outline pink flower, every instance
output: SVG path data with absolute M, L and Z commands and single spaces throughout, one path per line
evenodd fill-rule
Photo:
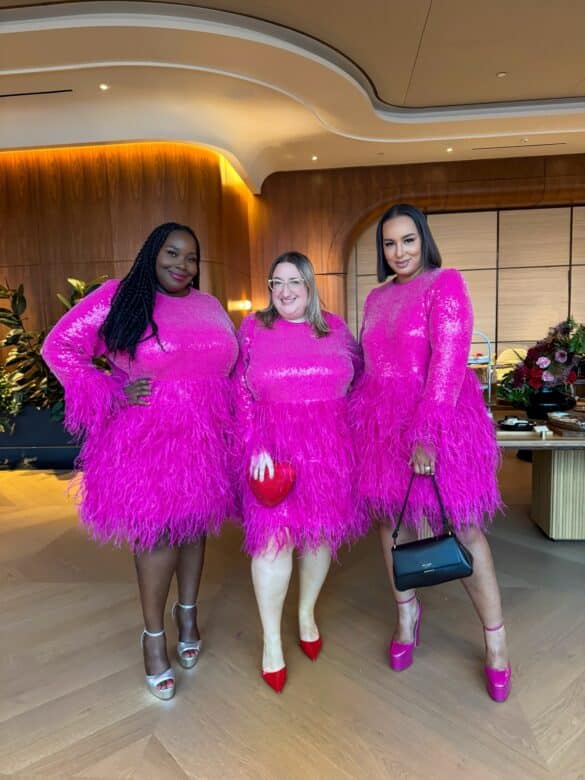
M 544 372 L 543 370 L 542 378 L 543 382 L 547 383 L 551 383 L 555 381 L 555 376 L 550 372 L 545 370 Z M 548 364 L 550 364 L 550 361 L 548 361 Z
M 549 367 L 551 362 L 550 359 L 544 356 L 540 356 L 536 361 L 536 365 L 540 368 L 545 369 Z
M 567 359 L 568 355 L 566 351 L 562 349 L 555 351 L 555 360 L 560 363 L 565 363 Z

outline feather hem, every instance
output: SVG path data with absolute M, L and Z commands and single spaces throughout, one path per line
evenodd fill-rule
M 347 399 L 342 400 L 289 403 L 253 403 L 253 420 L 244 439 L 244 452 L 239 475 L 242 497 L 245 538 L 244 550 L 251 555 L 255 555 L 275 545 L 278 550 L 291 544 L 298 549 L 314 551 L 323 544 L 329 547 L 334 556 L 342 544 L 353 542 L 368 531 L 369 521 L 357 496 L 354 446 L 348 420 Z M 296 480 L 291 492 L 277 507 L 264 507 L 256 500 L 249 487 L 248 476 L 250 457 L 261 450 L 266 450 L 275 461 L 290 461 L 296 469 Z

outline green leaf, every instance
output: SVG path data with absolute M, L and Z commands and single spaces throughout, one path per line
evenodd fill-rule
M 26 309 L 27 305 L 26 299 L 24 295 L 24 289 L 21 283 L 12 298 L 11 305 L 14 315 L 20 318 Z
M 67 310 L 71 309 L 72 307 L 71 301 L 61 294 L 57 292 L 57 297 L 58 299 L 63 305 L 66 309 Z
M 21 333 L 13 331 L 7 335 L 0 343 L 3 346 L 11 346 L 17 343 L 21 337 Z
M 81 295 L 83 295 L 85 290 L 86 284 L 84 281 L 73 278 L 68 278 L 67 281 L 70 286 L 77 292 Z

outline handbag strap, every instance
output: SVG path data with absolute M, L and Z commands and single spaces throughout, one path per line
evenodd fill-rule
M 401 526 L 408 502 L 411 490 L 414 480 L 417 475 L 413 472 L 411 476 L 405 498 L 394 530 L 392 534 L 393 542 L 393 546 L 396 547 L 396 541 Z M 434 474 L 430 475 L 436 496 L 440 509 L 443 528 L 443 533 L 452 533 L 452 529 L 451 524 L 447 516 Z

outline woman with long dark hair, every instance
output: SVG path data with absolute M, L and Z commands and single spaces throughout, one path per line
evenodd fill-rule
M 395 205 L 380 218 L 377 231 L 378 281 L 387 283 L 371 291 L 365 304 L 361 339 L 365 362 L 364 377 L 354 396 L 360 460 L 359 491 L 379 521 L 382 545 L 399 617 L 389 649 L 390 667 L 398 672 L 412 665 L 414 647 L 418 644 L 422 606 L 414 590 L 398 592 L 393 580 L 392 533 L 414 471 L 412 489 L 398 543 L 415 539 L 427 520 L 436 531 L 440 528 L 440 511 L 430 478 L 435 475 L 444 505 L 460 539 L 474 555 L 474 575 L 462 581 L 483 624 L 486 649 L 485 675 L 488 692 L 498 702 L 508 698 L 511 676 L 499 590 L 490 549 L 482 530 L 501 504 L 495 473 L 499 459 L 493 426 L 485 408 L 478 381 L 467 366 L 473 325 L 473 313 L 465 282 L 456 269 L 442 269 L 440 254 L 423 213 L 409 204 Z
M 164 627 L 164 613 L 172 576 L 177 576 L 178 601 L 173 610 L 178 629 L 177 659 L 183 668 L 192 668 L 198 660 L 201 644 L 197 623 L 197 600 L 207 533 L 216 532 L 234 509 L 226 432 L 229 428 L 230 373 L 239 352 L 232 325 L 217 299 L 198 290 L 200 252 L 198 239 L 190 227 L 171 222 L 159 226 L 151 232 L 123 281 L 111 280 L 82 300 L 60 320 L 44 341 L 43 356 L 64 387 L 67 429 L 84 438 L 78 466 L 82 469 L 80 517 L 97 541 L 129 545 L 134 554 L 145 627 L 142 637 L 147 687 L 156 698 L 170 699 L 176 690 L 174 674 L 167 655 Z M 97 357 L 106 357 L 109 371 L 95 365 Z
M 367 527 L 358 510 L 355 489 L 354 453 L 349 427 L 347 397 L 362 364 L 359 347 L 342 319 L 321 309 L 312 265 L 306 256 L 298 252 L 286 252 L 273 261 L 267 282 L 268 304 L 264 309 L 245 318 L 239 332 L 241 351 L 236 373 L 237 415 L 243 451 L 241 459 L 245 548 L 252 558 L 252 578 L 263 630 L 262 678 L 278 693 L 286 682 L 287 672 L 281 638 L 281 618 L 292 571 L 294 549 L 298 551 L 300 580 L 298 612 L 299 643 L 303 652 L 313 661 L 319 656 L 323 641 L 315 619 L 316 602 L 327 575 L 332 558 L 342 544 L 364 533 Z M 291 464 L 297 477 L 289 494 L 275 506 L 262 504 L 250 487 L 249 478 L 262 482 L 272 477 L 279 464 Z

